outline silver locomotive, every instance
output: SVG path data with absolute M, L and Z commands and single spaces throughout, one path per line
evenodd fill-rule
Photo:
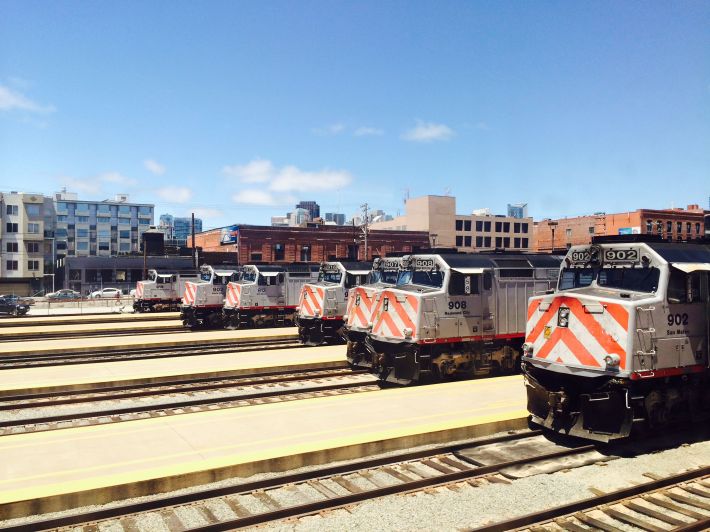
M 223 322 L 226 329 L 237 329 L 268 326 L 288 326 L 293 325 L 302 287 L 306 283 L 317 282 L 319 267 L 308 264 L 290 264 L 288 265 L 246 265 L 241 268 L 239 279 L 228 283 L 223 308 Z
M 344 319 L 349 291 L 355 287 L 365 284 L 372 266 L 371 262 L 355 262 L 334 261 L 321 263 L 317 282 L 304 284 L 301 293 L 296 318 L 301 342 L 308 345 L 314 345 L 343 343 L 344 339 L 343 333 Z
M 710 244 L 654 241 L 644 236 L 645 243 L 633 238 L 598 238 L 590 245 L 572 247 L 564 259 L 557 288 L 553 294 L 530 298 L 522 368 L 525 376 L 529 410 L 533 422 L 558 432 L 603 441 L 629 436 L 634 427 L 663 428 L 673 422 L 707 414 L 710 407 L 708 348 L 710 338 Z
M 192 329 L 201 328 L 219 328 L 223 327 L 222 312 L 227 285 L 238 278 L 238 270 L 236 266 L 217 266 L 203 265 L 200 269 L 200 280 L 186 282 L 181 307 L 181 318 L 185 326 Z
M 527 299 L 534 294 L 543 293 L 555 286 L 561 258 L 549 255 L 494 253 L 451 254 L 412 255 L 403 257 L 397 285 L 379 290 L 373 312 L 372 328 L 365 342 L 372 361 L 371 371 L 384 381 L 405 385 L 426 380 L 438 380 L 455 376 L 482 376 L 517 371 L 525 330 Z
M 178 271 L 149 269 L 148 274 L 148 279 L 137 282 L 133 307 L 135 312 L 148 312 L 160 310 L 179 310 L 186 281 L 196 281 L 200 278 L 196 271 Z

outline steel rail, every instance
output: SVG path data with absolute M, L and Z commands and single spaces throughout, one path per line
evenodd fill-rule
M 312 393 L 369 386 L 373 386 L 373 390 L 379 390 L 375 383 L 359 382 L 353 382 L 298 389 L 289 389 L 248 393 L 239 395 L 234 395 L 177 401 L 164 404 L 148 405 L 110 409 L 91 412 L 85 412 L 33 418 L 16 419 L 0 422 L 0 429 L 30 425 L 39 425 L 69 421 L 76 421 L 84 419 L 105 418 L 130 414 L 158 412 L 162 411 L 209 405 L 215 405 L 237 401 L 246 401 L 263 398 L 278 397 L 289 395 Z M 58 427 L 51 430 L 59 430 L 65 427 Z M 112 422 L 120 422 L 128 420 L 116 420 Z
M 204 500 L 232 495 L 246 494 L 260 490 L 273 489 L 292 484 L 358 472 L 376 467 L 449 453 L 475 446 L 481 446 L 530 438 L 541 435 L 543 430 L 531 430 L 465 442 L 459 444 L 414 451 L 406 451 L 385 457 L 360 459 L 346 464 L 325 467 L 300 473 L 293 473 L 267 479 L 231 486 L 199 490 L 184 494 L 162 497 L 157 499 L 49 519 L 18 525 L 3 527 L 3 532 L 29 532 L 66 527 L 88 523 L 187 504 L 199 502 Z M 470 472 L 482 473 L 483 468 L 476 468 Z M 502 469 L 501 465 L 485 467 Z M 209 526 L 203 530 L 212 530 Z M 239 524 L 230 528 L 243 526 Z M 435 477 L 439 480 L 443 477 Z
M 97 338 L 115 336 L 125 336 L 134 335 L 139 336 L 151 334 L 161 335 L 164 334 L 189 333 L 190 331 L 186 329 L 181 325 L 177 325 L 170 327 L 162 327 L 158 329 L 145 327 L 128 330 L 121 329 L 117 330 L 83 331 L 48 332 L 38 333 L 12 334 L 12 336 L 4 335 L 0 338 L 0 342 L 14 343 L 15 342 L 33 340 L 46 340 L 92 338 Z
M 524 527 L 529 527 L 548 522 L 557 518 L 583 511 L 593 509 L 598 506 L 616 503 L 629 498 L 645 494 L 710 475 L 710 465 L 700 468 L 643 483 L 627 488 L 585 499 L 539 512 L 529 514 L 489 525 L 471 529 L 476 532 L 499 532 Z M 697 523 L 691 523 L 683 530 L 696 530 Z M 699 530 L 707 530 L 710 518 L 707 518 Z
M 368 373 L 364 370 L 349 370 L 342 364 L 310 370 L 291 370 L 258 374 L 205 378 L 201 378 L 106 387 L 89 388 L 80 390 L 72 390 L 8 396 L 0 397 L 0 411 L 5 411 L 26 408 L 35 408 L 109 400 L 199 391 L 242 386 L 252 386 L 328 377 L 354 375 Z M 41 402 L 37 401 L 30 404 L 18 404 L 53 397 L 69 397 L 71 398 Z M 96 397 L 79 397 L 77 396 L 96 394 Z M 185 389 L 176 388 L 185 385 Z M 319 372 L 324 373 L 321 377 Z

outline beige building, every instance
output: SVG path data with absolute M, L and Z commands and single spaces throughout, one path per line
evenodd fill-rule
M 406 200 L 405 216 L 399 216 L 389 221 L 372 223 L 369 228 L 380 230 L 412 230 L 429 232 L 431 246 L 436 247 L 456 248 L 460 251 L 478 251 L 500 249 L 527 250 L 532 248 L 532 218 L 518 218 L 480 213 L 466 215 L 456 214 L 456 198 L 451 196 L 425 196 Z

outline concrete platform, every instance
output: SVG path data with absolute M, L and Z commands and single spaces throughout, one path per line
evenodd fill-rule
M 79 324 L 92 323 L 110 323 L 179 320 L 180 312 L 166 312 L 164 313 L 116 313 L 90 314 L 71 316 L 64 315 L 52 316 L 36 316 L 28 315 L 15 318 L 0 318 L 0 328 L 13 327 L 24 327 Z
M 40 325 L 20 327 L 0 327 L 0 341 L 19 336 L 26 338 L 35 338 L 40 339 L 44 336 L 80 336 L 88 334 L 113 333 L 124 334 L 133 330 L 153 330 L 157 333 L 161 330 L 173 330 L 178 327 L 183 327 L 182 321 L 173 319 L 171 320 L 145 321 L 136 321 L 113 323 L 80 323 L 61 325 Z M 188 328 L 184 328 L 184 332 L 189 332 Z
M 13 395 L 78 390 L 92 388 L 141 384 L 151 384 L 179 379 L 228 377 L 234 376 L 264 374 L 288 369 L 295 370 L 306 370 L 340 366 L 347 368 L 346 345 L 294 348 L 237 353 L 231 352 L 209 355 L 100 363 L 76 365 L 4 370 L 0 382 L 0 398 Z
M 525 391 L 521 375 L 418 387 L 394 389 L 140 420 L 109 425 L 5 436 L 0 439 L 0 515 L 9 518 L 166 491 L 236 476 L 246 476 L 261 472 L 277 471 L 359 457 L 390 450 L 477 436 L 526 426 Z
M 215 343 L 241 342 L 258 340 L 297 339 L 297 327 L 260 329 L 232 331 L 224 330 L 152 335 L 147 334 L 131 336 L 111 337 L 36 340 L 29 341 L 0 343 L 0 358 L 4 355 L 65 353 L 66 352 L 115 351 L 133 348 L 192 346 L 197 347 Z

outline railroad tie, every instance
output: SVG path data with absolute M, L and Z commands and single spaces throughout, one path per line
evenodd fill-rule
M 666 513 L 663 513 L 632 501 L 624 501 L 626 502 L 621 502 L 621 504 L 638 513 L 646 515 L 674 526 L 679 526 L 687 524 L 686 521 L 670 516 Z
M 600 520 L 580 512 L 573 515 L 575 518 L 584 523 L 595 528 L 609 532 L 618 532 L 618 527 L 608 524 Z
M 675 493 L 671 491 L 669 491 L 663 494 L 667 495 L 666 496 L 678 502 L 701 509 L 710 511 L 710 504 L 700 501 L 696 499 Z
M 352 493 L 360 493 L 365 491 L 359 487 L 349 480 L 341 476 L 337 476 L 330 479 L 348 491 Z
M 687 485 L 681 487 L 681 489 L 695 495 L 706 498 L 710 498 L 710 492 L 703 490 L 693 486 Z
M 666 508 L 675 512 L 697 520 L 704 519 L 706 518 L 706 516 L 694 511 L 657 497 L 653 496 L 645 496 L 644 499 L 648 502 L 655 505 Z
M 570 520 L 559 519 L 554 522 L 559 526 L 559 527 L 570 532 L 588 532 L 589 530 L 577 524 Z M 547 532 L 548 529 L 541 527 L 533 527 L 530 532 Z
M 649 532 L 665 532 L 666 529 L 652 524 L 644 520 L 624 512 L 622 512 L 611 507 L 606 507 L 601 509 L 602 512 L 616 520 L 633 525 Z

